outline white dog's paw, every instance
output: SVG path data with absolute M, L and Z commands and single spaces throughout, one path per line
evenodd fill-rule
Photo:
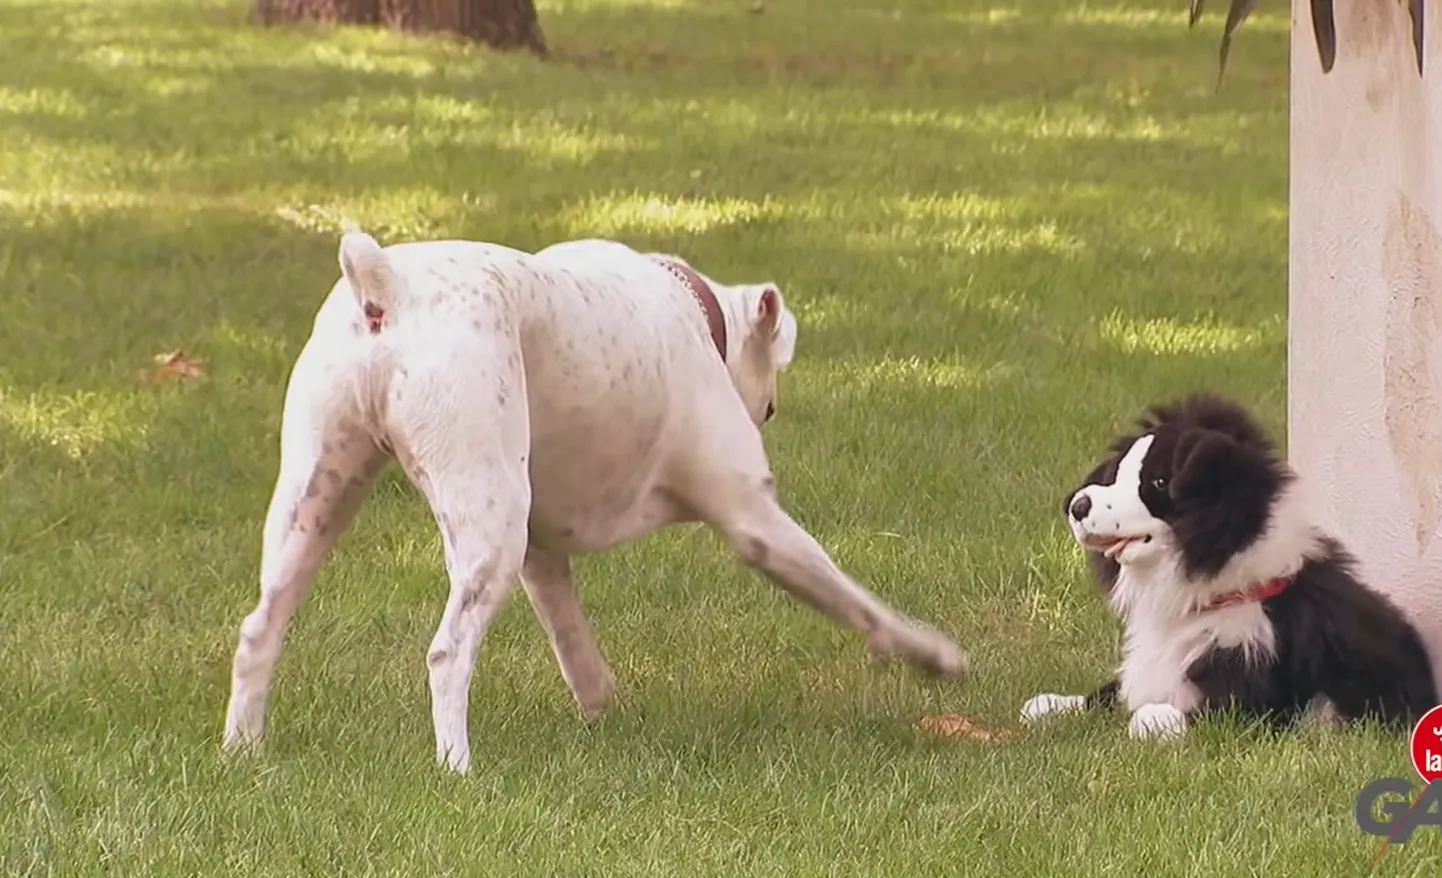
M 1021 710 L 1021 722 L 1028 723 L 1053 714 L 1081 711 L 1085 706 L 1086 700 L 1085 695 L 1071 695 L 1044 693 L 1033 697 L 1024 704 Z
M 1169 739 L 1179 737 L 1187 731 L 1188 723 L 1185 713 L 1172 705 L 1164 703 L 1150 703 L 1142 706 L 1131 715 L 1128 727 L 1129 736 L 1134 739 Z

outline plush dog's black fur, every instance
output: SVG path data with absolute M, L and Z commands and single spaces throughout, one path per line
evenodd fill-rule
M 1410 725 L 1439 700 L 1428 655 L 1416 630 L 1390 600 L 1359 581 L 1354 559 L 1338 540 L 1314 530 L 1314 537 L 1289 586 L 1262 601 L 1264 622 L 1272 627 L 1275 652 L 1271 655 L 1209 645 L 1185 670 L 1185 677 L 1201 695 L 1202 707 L 1188 712 L 1188 720 L 1210 710 L 1234 710 L 1246 717 L 1281 725 L 1297 718 L 1318 695 L 1329 701 L 1336 717 L 1345 721 L 1371 717 L 1395 725 Z M 1150 515 L 1167 523 L 1173 534 L 1172 560 L 1177 573 L 1164 586 L 1185 590 L 1214 588 L 1229 561 L 1256 544 L 1271 527 L 1313 527 L 1305 521 L 1273 521 L 1276 499 L 1296 478 L 1263 430 L 1241 405 L 1215 394 L 1202 393 L 1150 409 L 1137 431 L 1113 442 L 1109 455 L 1077 486 L 1114 484 L 1121 460 L 1137 439 L 1149 433 L 1155 436 L 1141 468 L 1140 495 Z M 1105 595 L 1117 587 L 1121 566 L 1098 551 L 1087 551 L 1089 567 Z M 1117 676 L 1087 696 L 1086 708 L 1114 705 L 1122 679 Z M 1152 625 L 1153 619 L 1128 618 L 1126 625 Z M 1063 503 L 1063 515 L 1070 514 L 1074 490 Z

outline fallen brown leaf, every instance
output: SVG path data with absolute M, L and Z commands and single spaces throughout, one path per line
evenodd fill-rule
M 158 365 L 154 368 L 140 373 L 141 380 L 151 382 L 174 378 L 203 377 L 202 360 L 188 356 L 181 349 L 157 355 L 153 358 Z
M 921 731 L 945 737 L 966 737 L 986 741 L 998 741 L 1010 739 L 1015 736 L 1015 732 L 1008 730 L 990 730 L 980 726 L 967 717 L 959 714 L 943 714 L 923 717 L 919 723 Z

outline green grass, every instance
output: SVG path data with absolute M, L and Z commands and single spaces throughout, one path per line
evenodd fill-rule
M 1173 747 L 1129 743 L 1121 717 L 1075 717 L 1002 743 L 932 739 L 915 729 L 920 716 L 953 710 L 1008 729 L 1027 696 L 1093 685 L 1114 662 L 1116 623 L 1095 597 L 1056 508 L 1111 432 L 1156 398 L 1203 385 L 1240 395 L 1281 434 L 1284 405 L 1287 21 L 1279 8 L 1248 22 L 1220 94 L 1213 93 L 1218 15 L 1189 35 L 1183 2 L 1134 0 L 1094 7 L 1056 0 L 992 6 L 973 0 L 776 0 L 764 15 L 747 15 L 745 0 L 553 0 L 540 4 L 554 63 L 377 32 L 251 29 L 241 0 L 2 0 L 0 10 L 0 856 L 6 874 L 883 875 L 1076 876 L 1362 875 L 1378 843 L 1353 825 L 1353 794 L 1377 775 L 1411 776 L 1402 742 L 1370 729 L 1272 739 L 1218 724 Z M 472 691 L 473 775 L 455 779 L 434 766 L 423 656 L 446 594 L 437 534 L 421 501 L 392 469 L 296 617 L 278 673 L 266 754 L 227 761 L 217 748 L 236 626 L 255 601 L 260 523 L 274 476 L 283 381 L 332 280 L 340 216 L 353 216 L 384 240 L 459 235 L 534 249 L 566 236 L 603 235 L 683 254 L 722 280 L 777 279 L 801 321 L 799 352 L 767 439 L 785 503 L 848 568 L 895 606 L 956 633 L 970 653 L 975 677 L 959 685 L 866 665 L 863 644 L 739 567 L 709 531 L 682 527 L 580 563 L 583 597 L 623 690 L 614 713 L 592 727 L 579 721 L 537 621 L 518 593 L 485 642 Z M 1437 875 L 1442 843 L 1427 830 L 1383 859 L 1379 875 Z M 177 347 L 205 360 L 204 380 L 153 385 L 135 379 L 154 354 Z

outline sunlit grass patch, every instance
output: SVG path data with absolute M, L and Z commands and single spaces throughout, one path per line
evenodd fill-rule
M 980 25 L 993 27 L 1001 25 L 1015 25 L 1025 20 L 1027 16 L 1022 9 L 1012 6 L 998 6 L 943 14 L 946 20 L 966 25 Z
M 1110 28 L 1168 28 L 1185 31 L 1187 27 L 1188 11 L 1186 6 L 1162 9 L 1130 4 L 1107 6 L 1082 3 L 1079 8 L 1065 10 L 1055 17 L 1062 23 L 1093 25 Z M 1286 32 L 1291 19 L 1286 15 L 1259 9 L 1252 12 L 1245 21 L 1245 33 L 1257 31 Z M 1197 31 L 1210 35 L 1215 33 L 1214 28 L 1220 26 L 1226 7 L 1207 8 L 1197 25 Z
M 562 216 L 569 234 L 579 237 L 596 236 L 623 236 L 639 233 L 664 233 L 681 232 L 700 234 L 721 226 L 748 222 L 765 216 L 773 210 L 770 206 L 743 199 L 695 199 L 671 197 L 654 193 L 637 193 L 590 199 L 565 211 Z
M 826 396 L 869 396 L 873 394 L 885 394 L 903 389 L 978 390 L 1014 374 L 1016 368 L 1005 365 L 980 366 L 964 362 L 913 357 L 897 358 L 888 357 L 877 359 L 854 359 L 829 361 L 823 366 L 812 366 L 807 371 L 803 384 Z
M 788 308 L 795 314 L 799 325 L 810 331 L 844 323 L 852 320 L 863 319 L 865 312 L 854 296 L 833 294 L 813 294 L 805 298 L 796 297 L 787 299 Z
M 348 223 L 354 222 L 387 243 L 448 236 L 447 230 L 455 227 L 464 216 L 485 210 L 496 203 L 493 197 L 454 193 L 426 187 L 410 187 L 387 190 L 373 190 L 366 195 L 343 199 L 327 204 L 305 203 L 293 200 L 274 209 L 270 214 L 297 230 L 318 235 L 337 236 L 346 230 Z
M 149 422 L 155 412 L 155 405 L 143 397 L 121 391 L 111 392 L 86 391 L 22 393 L 0 383 L 0 421 L 22 439 L 57 449 L 70 459 L 80 459 L 99 447 L 120 442 L 137 448 L 146 440 Z
M 76 118 L 84 116 L 87 108 L 73 92 L 56 89 L 0 87 L 0 117 L 9 114 L 38 114 Z
M 1136 352 L 1169 355 L 1216 355 L 1271 343 L 1284 337 L 1284 325 L 1275 318 L 1261 325 L 1248 327 L 1230 324 L 1211 315 L 1189 321 L 1172 318 L 1140 319 L 1114 312 L 1102 320 L 1100 326 L 1101 337 L 1109 344 L 1126 353 Z

